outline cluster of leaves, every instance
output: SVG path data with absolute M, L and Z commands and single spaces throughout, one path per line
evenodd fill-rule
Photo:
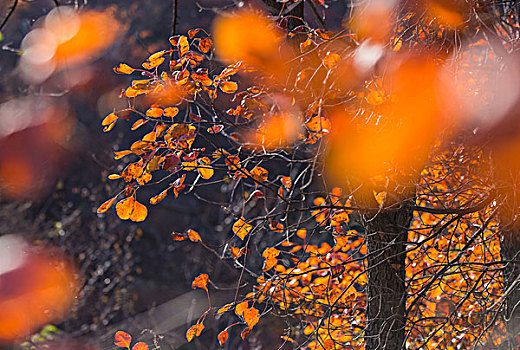
M 350 30 L 332 33 L 301 26 L 296 41 L 285 41 L 276 26 L 258 13 L 250 10 L 216 20 L 213 40 L 204 30 L 196 29 L 170 39 L 173 49 L 153 53 L 139 69 L 121 63 L 114 70 L 121 74 L 141 73 L 146 79 L 134 80 L 121 96 L 128 99 L 128 108 L 108 115 L 101 124 L 108 133 L 121 119 L 132 122 L 131 130 L 149 129 L 126 150 L 115 153 L 115 159 L 130 158 L 121 172 L 108 177 L 125 181 L 125 189 L 101 205 L 97 213 L 104 213 L 120 198 L 115 210 L 122 220 L 144 221 L 148 209 L 136 199 L 136 191 L 145 186 L 163 186 L 161 192 L 149 199 L 154 206 L 171 193 L 177 198 L 186 187 L 220 184 L 229 197 L 227 226 L 232 237 L 216 250 L 203 243 L 203 236 L 193 229 L 172 235 L 173 240 L 200 243 L 250 276 L 256 283 L 250 292 L 219 308 L 215 315 L 237 319 L 218 334 L 219 344 L 227 342 L 231 327 L 242 325 L 241 336 L 244 340 L 263 316 L 274 310 L 281 316 L 298 320 L 282 338 L 307 349 L 363 349 L 367 306 L 368 256 L 380 252 L 368 252 L 366 231 L 360 224 L 365 213 L 381 213 L 403 204 L 411 198 L 401 198 L 405 188 L 412 188 L 413 219 L 409 231 L 404 268 L 406 277 L 407 347 L 412 348 L 465 348 L 475 344 L 499 345 L 504 326 L 497 317 L 503 299 L 498 225 L 494 216 L 496 209 L 486 173 L 476 171 L 486 158 L 471 148 L 459 145 L 451 135 L 445 136 L 441 116 L 445 101 L 437 96 L 437 79 L 449 61 L 444 57 L 401 53 L 402 47 L 415 48 L 429 41 L 432 46 L 448 36 L 463 20 L 455 16 L 427 27 L 409 24 L 417 13 L 408 13 L 399 20 L 397 30 L 390 32 L 384 25 L 376 27 L 354 14 Z M 202 333 L 206 316 L 212 311 L 207 274 L 200 274 L 191 286 L 206 290 L 210 307 L 185 334 L 189 342 Z M 376 207 L 362 207 L 356 199 L 356 192 L 364 185 Z M 382 74 L 375 65 L 385 54 L 388 71 Z M 225 66 L 216 65 L 213 59 L 213 41 Z M 261 269 L 250 262 L 256 258 L 264 260 Z M 169 55 L 169 69 L 160 70 Z M 254 77 L 254 85 L 248 83 L 248 77 Z M 329 181 L 341 185 L 330 188 Z M 404 40 L 409 33 L 415 40 Z M 435 143 L 442 136 L 447 142 Z

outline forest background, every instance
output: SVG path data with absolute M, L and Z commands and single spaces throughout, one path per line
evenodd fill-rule
M 6 5 L 2 33 L 2 150 L 2 237 L 24 236 L 40 257 L 42 249 L 71 256 L 77 269 L 71 278 L 79 293 L 67 318 L 59 326 L 61 338 L 85 339 L 111 347 L 115 331 L 122 328 L 150 344 L 186 348 L 252 348 L 395 349 L 399 348 L 512 349 L 518 344 L 518 257 L 516 179 L 518 167 L 517 150 L 518 67 L 515 52 L 520 24 L 515 2 L 370 1 L 353 4 L 338 1 L 252 2 L 142 2 L 73 4 L 85 11 L 77 18 L 59 2 L 15 2 Z M 3 274 L 4 281 L 17 285 L 22 296 L 28 287 L 21 277 Z M 74 46 L 67 30 L 75 25 L 82 36 Z M 126 333 L 117 333 L 114 345 L 128 347 Z M 132 81 L 112 73 L 132 75 L 139 71 L 145 79 Z M 144 223 L 122 224 L 109 209 L 114 205 L 118 218 Z M 156 68 L 170 58 L 169 71 Z M 147 134 L 128 131 L 152 127 Z M 60 22 L 70 13 L 71 22 Z M 10 320 L 3 326 L 16 328 Z

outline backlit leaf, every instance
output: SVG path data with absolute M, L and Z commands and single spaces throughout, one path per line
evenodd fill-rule
M 255 326 L 258 322 L 260 317 L 259 315 L 259 311 L 257 309 L 253 308 L 249 308 L 245 310 L 244 310 L 242 315 L 249 328 L 251 328 Z
M 146 119 L 141 119 L 137 120 L 132 126 L 131 129 L 132 131 L 137 129 L 148 122 L 148 120 Z
M 117 203 L 116 208 L 117 215 L 123 220 L 128 220 L 133 210 L 135 201 L 133 197 L 129 197 Z
M 197 277 L 196 277 L 192 283 L 192 287 L 193 289 L 200 288 L 205 290 L 208 291 L 207 283 L 208 283 L 209 276 L 206 274 L 201 274 Z
M 178 114 L 179 110 L 179 108 L 175 107 L 169 107 L 164 109 L 164 116 L 167 117 L 173 118 L 174 117 Z
M 221 315 L 232 308 L 233 307 L 233 303 L 230 303 L 226 304 L 217 310 L 217 315 Z
M 208 53 L 211 48 L 213 45 L 213 43 L 211 39 L 209 38 L 202 38 L 199 43 L 198 48 L 201 52 Z
M 248 304 L 247 300 L 236 305 L 235 309 L 235 313 L 239 316 L 242 316 L 245 309 L 246 310 L 248 308 Z
M 221 346 L 226 342 L 229 336 L 228 332 L 227 330 L 223 330 L 223 331 L 219 333 L 217 337 L 220 345 Z
M 234 223 L 233 227 L 233 231 L 239 238 L 243 240 L 251 230 L 252 229 L 252 225 L 248 224 L 242 216 L 241 218 Z
M 238 88 L 238 84 L 236 82 L 230 81 L 226 81 L 219 84 L 219 88 L 224 92 L 229 94 L 232 93 L 236 92 Z
M 194 230 L 190 229 L 187 232 L 188 238 L 193 242 L 201 242 L 201 238 L 198 232 Z
M 149 350 L 148 345 L 146 343 L 142 342 L 139 342 L 135 344 L 132 348 L 132 350 Z
M 123 331 L 117 331 L 114 337 L 114 344 L 119 347 L 125 348 L 129 348 L 131 343 L 132 338 L 131 337 L 129 334 Z
M 146 115 L 152 118 L 157 118 L 161 117 L 163 113 L 163 109 L 159 108 L 151 108 L 146 111 Z
M 97 209 L 97 213 L 100 214 L 105 212 L 112 206 L 116 199 L 116 197 L 113 197 L 105 202 Z
M 148 212 L 146 206 L 136 201 L 135 200 L 134 207 L 129 219 L 135 222 L 141 222 L 145 220 Z
M 163 200 L 167 195 L 168 189 L 166 189 L 157 195 L 151 198 L 150 199 L 150 204 L 155 205 Z
M 334 53 L 328 52 L 324 58 L 322 59 L 324 65 L 327 69 L 331 69 L 332 68 L 340 61 L 340 57 L 338 54 Z
M 113 68 L 114 72 L 118 73 L 119 74 L 130 74 L 134 72 L 135 70 L 135 69 L 126 64 L 122 63 L 119 64 L 119 65 Z
M 204 325 L 202 324 L 195 324 L 189 329 L 188 330 L 186 334 L 186 339 L 190 342 L 192 341 L 194 337 L 199 336 L 204 328 Z

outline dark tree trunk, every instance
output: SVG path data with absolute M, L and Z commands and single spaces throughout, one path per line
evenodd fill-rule
M 412 210 L 405 205 L 392 210 L 386 209 L 376 214 L 365 214 L 363 218 L 365 230 L 366 230 L 368 251 L 367 300 L 365 343 L 365 350 L 395 350 L 404 349 L 406 316 L 405 311 L 406 305 L 405 270 L 406 246 L 409 228 L 413 215 Z M 375 200 L 363 201 L 373 207 Z
M 505 263 L 503 272 L 504 284 L 504 293 L 507 293 L 505 301 L 505 307 L 503 311 L 503 316 L 508 334 L 507 340 L 502 345 L 501 350 L 512 350 L 519 345 L 516 337 L 520 332 L 520 292 L 520 221 L 515 217 L 515 213 L 518 213 L 518 203 L 513 197 L 514 193 L 510 193 L 501 204 L 499 215 L 500 231 L 502 236 L 500 244 L 502 261 Z

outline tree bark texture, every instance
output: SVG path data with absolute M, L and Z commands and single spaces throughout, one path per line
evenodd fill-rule
M 404 206 L 394 210 L 382 212 L 371 217 L 364 216 L 364 224 L 367 236 L 368 253 L 367 302 L 366 320 L 367 324 L 365 334 L 365 350 L 395 350 L 404 349 L 405 329 L 406 320 L 405 309 L 406 305 L 405 272 L 406 245 L 409 227 L 412 220 L 412 211 Z

